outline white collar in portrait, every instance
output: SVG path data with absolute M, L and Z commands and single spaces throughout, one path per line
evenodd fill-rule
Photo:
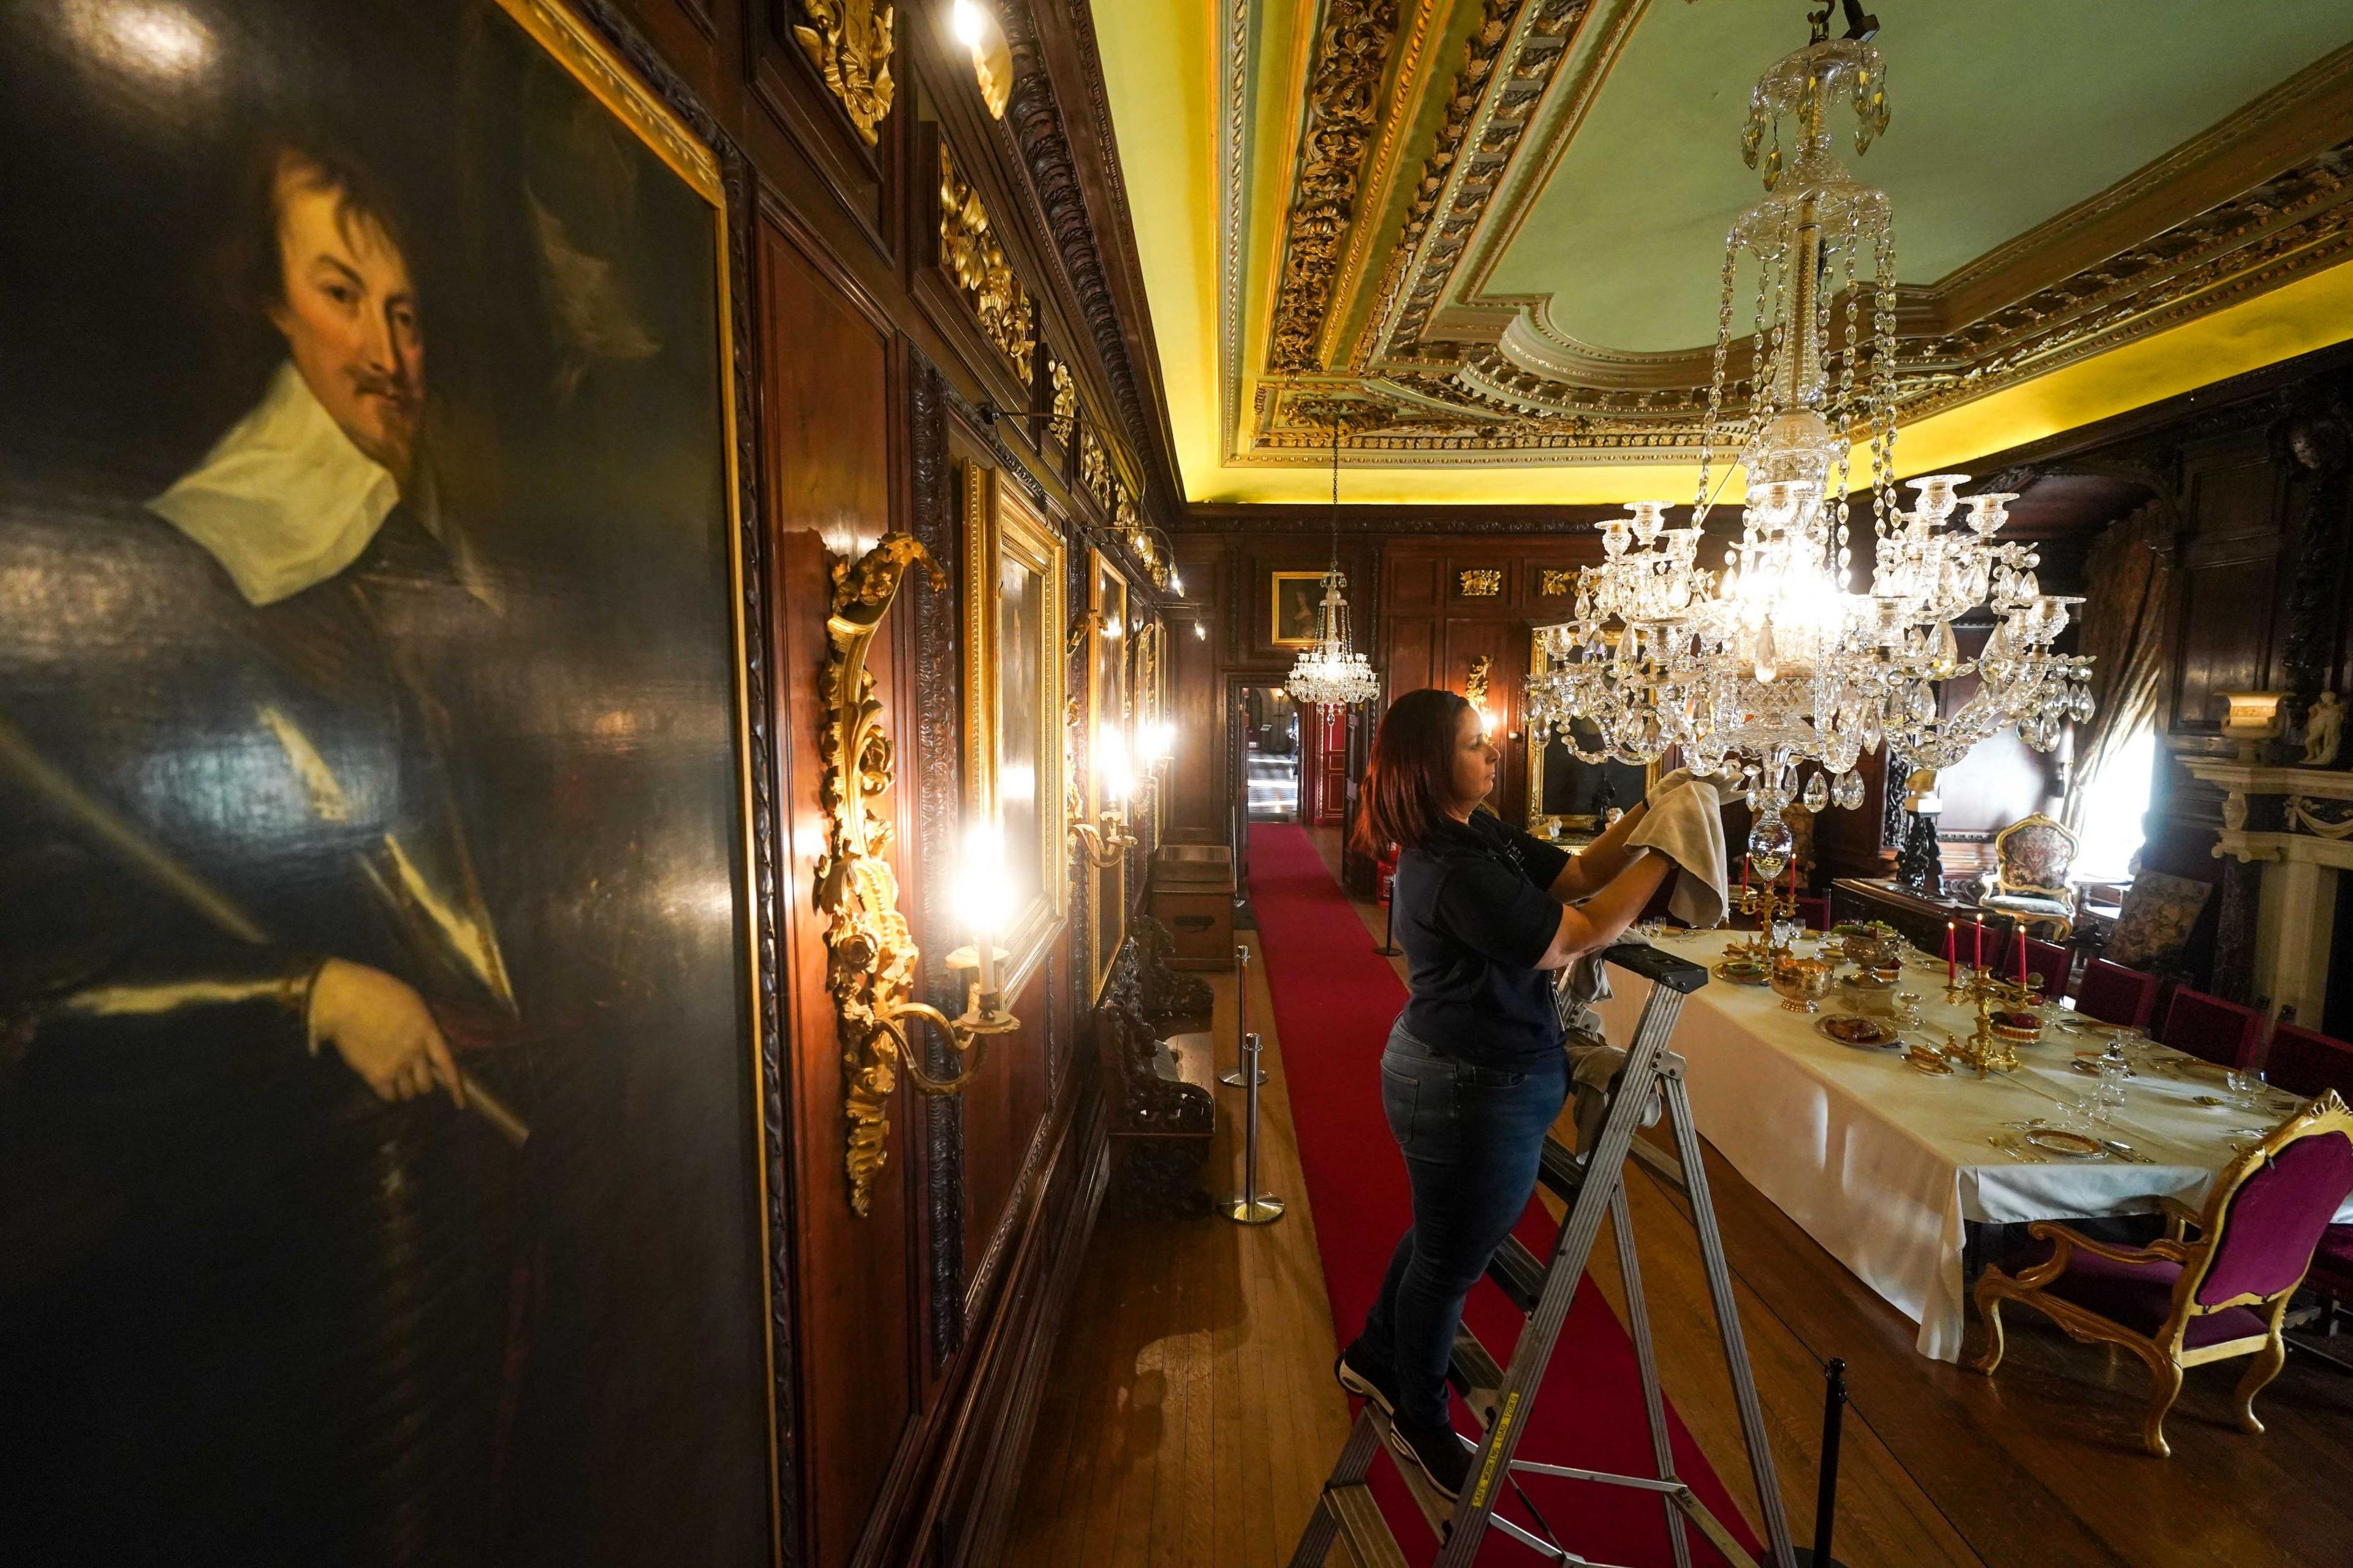
M 331 578 L 358 559 L 399 500 L 399 486 L 390 472 L 360 451 L 316 397 L 290 360 L 280 366 L 261 401 L 225 434 L 198 465 L 150 503 L 148 507 L 215 556 L 250 605 L 268 605 Z

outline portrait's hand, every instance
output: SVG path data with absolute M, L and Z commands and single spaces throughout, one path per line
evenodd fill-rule
M 408 984 L 379 970 L 332 958 L 320 969 L 311 990 L 308 1026 L 311 1042 L 332 1044 L 345 1062 L 381 1098 L 388 1101 L 408 1100 L 430 1093 L 438 1081 L 461 1109 L 464 1103 L 463 1089 L 450 1052 L 424 1000 Z

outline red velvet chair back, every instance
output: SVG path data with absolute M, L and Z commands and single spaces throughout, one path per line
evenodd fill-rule
M 2066 994 L 2067 982 L 2073 966 L 2073 953 L 2070 948 L 2027 936 L 2021 927 L 2005 952 L 1998 972 L 2006 978 L 2015 978 L 2019 968 L 2019 943 L 2024 943 L 2027 973 L 2042 978 L 2042 995 L 2053 1001 Z
M 2253 1067 L 2259 1048 L 2262 1016 L 2255 1011 L 2185 987 L 2175 992 L 2160 1037 L 2165 1044 L 2220 1066 L 2242 1069 Z
M 2200 1305 L 2213 1306 L 2248 1296 L 2266 1300 L 2293 1287 L 2305 1276 L 2324 1230 L 2353 1188 L 2353 1140 L 2333 1131 L 2296 1139 L 2254 1170 L 2240 1184 L 2222 1213 L 2213 1258 L 2194 1295 Z
M 1824 931 L 1830 929 L 1829 906 L 1828 898 L 1801 895 L 1797 900 L 1799 919 L 1806 927 L 1816 931 Z
M 2089 1016 L 2135 1028 L 2147 1027 L 2158 984 L 2158 978 L 2102 959 L 2094 959 L 2087 964 L 2076 995 L 2076 1010 Z
M 2284 1023 L 2275 1028 L 2264 1064 L 2265 1077 L 2273 1085 L 2308 1099 L 2332 1088 L 2348 1100 L 2353 1100 L 2353 1044 Z

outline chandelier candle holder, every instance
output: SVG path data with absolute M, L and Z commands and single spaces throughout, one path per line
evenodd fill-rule
M 1365 655 L 1353 650 L 1343 574 L 1337 561 L 1339 502 L 1340 419 L 1335 411 L 1332 454 L 1332 554 L 1323 583 L 1323 595 L 1318 607 L 1315 642 L 1298 655 L 1283 688 L 1300 704 L 1352 706 L 1377 700 L 1381 687 Z
M 1854 180 L 1832 149 L 1831 108 L 1842 99 L 1854 108 L 1858 154 L 1888 125 L 1881 53 L 1862 38 L 1830 39 L 1820 24 L 1814 41 L 1770 67 L 1753 90 L 1744 148 L 1751 168 L 1762 163 L 1767 195 L 1729 229 L 1698 492 L 1690 526 L 1668 526 L 1662 501 L 1640 501 L 1602 527 L 1603 562 L 1579 573 L 1570 621 L 1542 633 L 1547 669 L 1529 679 L 1529 721 L 1551 725 L 1584 761 L 1649 764 L 1674 746 L 1695 774 L 1723 777 L 1745 794 L 1757 826 L 1750 847 L 1762 861 L 1788 833 L 1782 809 L 1859 806 L 1866 793 L 1858 761 L 1887 742 L 1917 768 L 1948 769 L 1987 737 L 2011 727 L 2040 751 L 2055 746 L 2066 721 L 2091 717 L 2090 659 L 2055 651 L 2077 599 L 2042 593 L 2031 547 L 1998 542 L 2011 494 L 1957 495 L 1968 476 L 1943 473 L 1912 480 L 1913 510 L 1895 505 L 1894 238 L 1885 194 Z M 1741 531 L 1714 571 L 1699 558 L 1713 468 L 1728 447 L 1746 477 Z M 1756 261 L 1745 408 L 1729 403 L 1734 316 L 1746 258 Z M 1855 587 L 1849 492 L 1867 491 L 1876 540 L 1868 592 Z M 1953 623 L 1982 611 L 1995 623 L 1978 658 L 1962 658 Z M 1943 711 L 1941 683 L 1974 673 L 1981 684 L 1954 712 Z M 1571 718 L 1590 719 L 1603 745 L 1587 752 L 1570 735 Z

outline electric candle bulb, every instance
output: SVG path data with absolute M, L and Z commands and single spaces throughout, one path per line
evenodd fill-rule
M 1008 910 L 1001 829 L 995 823 L 985 821 L 972 825 L 966 835 L 964 863 L 956 889 L 956 904 L 961 921 L 974 939 L 978 972 L 978 989 L 985 998 L 997 994 L 996 943 Z

